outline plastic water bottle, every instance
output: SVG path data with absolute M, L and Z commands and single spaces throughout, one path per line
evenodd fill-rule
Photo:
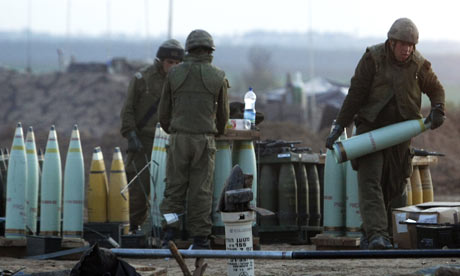
M 251 124 L 251 129 L 255 129 L 255 125 L 256 111 L 255 109 L 256 95 L 253 91 L 251 87 L 250 87 L 248 93 L 247 91 L 244 97 L 245 106 L 244 113 L 244 119 L 250 120 Z

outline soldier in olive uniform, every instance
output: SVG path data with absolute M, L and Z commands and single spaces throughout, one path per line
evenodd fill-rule
M 147 163 L 150 159 L 155 133 L 156 125 L 158 121 L 157 109 L 160 99 L 163 85 L 168 71 L 182 60 L 184 55 L 184 49 L 178 40 L 170 39 L 161 44 L 157 51 L 156 58 L 153 64 L 136 73 L 129 85 L 127 97 L 120 115 L 122 121 L 121 126 L 121 134 L 128 139 L 128 158 L 126 170 L 128 181 L 132 179 Z M 148 205 L 146 197 L 150 191 L 150 181 L 149 170 L 145 169 L 135 182 L 130 185 L 129 189 L 130 201 L 130 228 L 132 232 L 137 231 L 147 217 Z
M 386 42 L 368 48 L 357 66 L 346 98 L 336 120 L 336 123 L 326 141 L 326 147 L 331 149 L 334 142 L 354 119 L 356 127 L 356 134 L 360 134 L 392 124 L 407 120 L 423 118 L 420 112 L 421 108 L 422 91 L 428 96 L 432 105 L 431 112 L 425 121 L 431 121 L 431 130 L 439 127 L 444 121 L 444 109 L 445 95 L 444 90 L 433 70 L 429 61 L 424 58 L 415 48 L 419 34 L 415 25 L 410 19 L 400 18 L 394 22 L 389 31 Z M 393 248 L 390 241 L 391 229 L 391 208 L 395 208 L 405 206 L 406 200 L 405 190 L 406 180 L 412 173 L 410 140 L 397 145 L 356 159 L 351 162 L 358 173 L 358 182 L 360 209 L 363 222 L 362 226 L 364 235 L 362 241 L 368 242 L 368 249 L 384 249 Z
M 186 227 L 193 238 L 193 249 L 209 248 L 209 242 L 208 237 L 211 233 L 212 223 L 211 219 L 213 188 L 213 177 L 216 151 L 215 140 L 216 135 L 224 134 L 229 115 L 229 109 L 227 95 L 228 82 L 224 72 L 211 64 L 213 58 L 212 53 L 215 49 L 214 43 L 210 34 L 203 30 L 194 30 L 188 36 L 186 42 L 186 55 L 183 63 L 171 69 L 166 80 L 159 106 L 159 118 L 162 128 L 170 134 L 166 173 L 166 185 L 162 202 L 160 208 L 162 214 L 170 213 L 183 214 L 187 205 Z M 173 240 L 175 229 L 179 227 L 177 223 L 165 226 L 165 235 L 163 239 L 163 246 L 166 247 L 169 240 Z

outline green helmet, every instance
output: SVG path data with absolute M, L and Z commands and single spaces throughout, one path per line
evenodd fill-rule
M 197 29 L 197 30 L 192 31 L 188 36 L 186 40 L 186 50 L 189 51 L 194 48 L 199 47 L 203 47 L 215 50 L 215 47 L 212 36 L 207 32 L 204 30 Z
M 182 60 L 184 55 L 184 49 L 180 42 L 174 39 L 170 39 L 168 40 L 167 40 L 161 44 L 157 51 L 156 57 L 162 60 L 168 58 L 178 60 Z
M 398 18 L 393 24 L 390 29 L 388 33 L 388 38 L 407 42 L 411 43 L 415 44 L 414 45 L 418 43 L 419 34 L 418 30 L 416 26 L 410 19 L 406 18 Z

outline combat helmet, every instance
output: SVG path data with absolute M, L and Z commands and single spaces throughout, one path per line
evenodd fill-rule
M 180 42 L 178 40 L 172 39 L 168 39 L 170 40 L 167 40 L 161 44 L 157 51 L 156 57 L 162 60 L 167 58 L 177 60 L 182 60 L 184 55 L 184 49 Z
M 408 42 L 414 44 L 414 45 L 418 43 L 419 34 L 418 30 L 416 26 L 410 19 L 406 18 L 398 18 L 392 25 L 388 33 L 388 38 L 391 39 L 403 41 Z
M 199 47 L 203 47 L 215 50 L 215 46 L 212 37 L 207 31 L 198 29 L 193 31 L 188 35 L 188 36 L 186 40 L 186 51 L 189 51 L 194 48 Z

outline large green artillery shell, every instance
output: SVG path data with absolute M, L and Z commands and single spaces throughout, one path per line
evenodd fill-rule
M 298 210 L 297 205 L 297 186 L 295 172 L 294 167 L 292 163 L 284 163 L 280 164 L 280 168 L 278 184 L 278 219 L 281 226 L 297 225 L 297 214 Z
M 6 216 L 5 233 L 5 237 L 9 239 L 17 239 L 24 238 L 25 234 L 25 200 L 27 177 L 27 166 L 25 146 L 22 127 L 21 123 L 18 123 L 16 128 L 8 163 L 7 186 Z
M 152 163 L 150 166 L 150 186 L 151 184 L 150 192 L 150 205 L 152 209 L 151 212 L 153 221 L 153 225 L 157 227 L 161 227 L 161 215 L 159 207 L 164 197 L 165 184 L 166 172 L 167 152 L 166 148 L 169 141 L 169 135 L 161 127 L 158 122 L 156 129 L 154 141 L 151 158 Z M 139 171 L 142 168 L 138 168 Z
M 350 161 L 347 161 L 346 164 L 346 235 L 352 237 L 361 236 L 360 228 L 362 223 L 362 219 L 360 213 L 359 205 L 358 188 L 358 182 L 357 173 L 352 167 Z
M 41 199 L 40 206 L 41 210 L 40 219 L 40 235 L 53 236 L 59 236 L 61 233 L 62 188 L 62 178 L 61 161 L 56 131 L 54 125 L 50 129 L 46 148 L 41 179 Z
M 218 140 L 216 143 L 215 170 L 214 171 L 214 183 L 212 213 L 213 226 L 218 227 L 224 227 L 224 223 L 222 222 L 222 218 L 221 214 L 217 212 L 218 204 L 226 181 L 230 174 L 232 170 L 232 155 L 230 141 L 222 140 Z
M 83 220 L 84 202 L 85 180 L 84 162 L 78 126 L 74 125 L 71 135 L 66 158 L 66 162 L 64 172 L 64 183 L 63 218 L 63 236 L 70 238 L 80 238 L 83 233 Z
M 303 163 L 295 163 L 294 165 L 295 169 L 297 186 L 298 196 L 297 194 L 298 204 L 298 222 L 299 226 L 307 226 L 309 217 L 309 199 L 308 182 L 306 169 Z
M 28 134 L 27 132 L 25 145 L 26 147 L 27 169 L 28 180 L 26 187 L 26 228 L 27 232 L 31 231 L 33 235 L 37 233 L 38 200 L 39 182 L 39 169 L 38 158 L 36 148 L 34 132 L 32 127 L 29 127 Z
M 310 212 L 309 225 L 312 226 L 321 226 L 321 202 L 320 193 L 321 195 L 320 186 L 320 182 L 318 174 L 317 166 L 312 163 L 308 163 L 306 166 L 307 177 L 308 181 L 309 201 L 309 214 Z
M 413 172 L 410 179 L 412 191 L 412 204 L 415 205 L 422 203 L 423 203 L 423 196 L 422 185 L 421 181 L 419 167 L 414 165 Z
M 423 196 L 423 202 L 430 202 L 434 201 L 434 194 L 432 180 L 430 170 L 428 165 L 422 165 L 424 166 L 419 166 L 419 169 L 421 181 Z
M 365 155 L 374 152 L 399 144 L 412 138 L 430 128 L 430 126 L 424 124 L 423 119 L 416 120 L 410 120 L 390 125 L 368 132 L 354 136 L 346 140 L 341 140 L 334 143 L 333 147 L 334 156 L 339 163 L 357 158 Z
M 260 178 L 259 185 L 259 199 L 258 206 L 274 212 L 274 213 L 278 213 L 278 175 L 279 165 L 273 164 L 263 164 L 261 168 Z M 271 215 L 273 216 L 260 216 L 260 226 L 274 226 L 278 225 L 277 216 Z
M 346 182 L 345 173 L 345 169 L 343 164 L 337 163 L 334 157 L 333 151 L 328 149 L 326 153 L 324 181 L 324 198 L 323 205 L 324 215 L 323 219 L 324 229 L 326 233 L 334 235 L 342 235 L 345 227 L 345 180 Z M 346 139 L 346 133 L 345 131 L 338 141 L 342 141 Z
M 240 166 L 244 174 L 248 174 L 253 175 L 252 191 L 253 191 L 254 198 L 251 202 L 252 205 L 256 205 L 257 199 L 257 169 L 255 152 L 253 144 L 251 140 L 243 141 L 234 141 L 233 150 L 232 154 L 233 166 L 237 164 Z

